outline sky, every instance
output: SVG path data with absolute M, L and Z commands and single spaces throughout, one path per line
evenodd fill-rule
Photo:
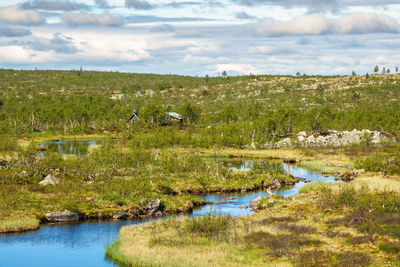
M 350 74 L 353 70 L 358 74 L 372 73 L 375 65 L 388 68 L 393 72 L 400 63 L 400 0 L 157 0 L 0 0 L 0 67 L 18 69 L 76 69 L 126 72 L 216 76 L 227 70 L 228 75 L 269 74 L 308 74 L 335 75 Z

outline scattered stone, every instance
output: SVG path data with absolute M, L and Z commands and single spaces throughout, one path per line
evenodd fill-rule
M 77 214 L 67 210 L 58 212 L 52 213 L 46 213 L 45 215 L 46 219 L 50 222 L 69 222 L 78 221 L 79 219 L 79 218 L 78 214 Z
M 234 200 L 238 198 L 235 197 L 229 197 L 228 200 Z
M 113 219 L 117 219 L 117 220 L 126 218 L 127 216 L 128 215 L 124 212 L 121 212 L 121 211 L 113 215 Z
M 249 203 L 251 204 L 249 204 L 252 209 L 254 210 L 258 210 L 259 206 L 259 202 L 265 198 L 263 197 L 258 197 L 254 199 Z
M 221 204 L 225 204 L 227 202 L 225 200 L 221 200 L 220 202 Z
M 229 201 L 229 203 L 233 203 L 233 201 Z
M 21 177 L 28 177 L 28 173 L 26 171 L 22 171 L 19 175 Z
M 94 197 L 88 197 L 87 196 L 86 201 L 91 202 L 95 201 L 94 200 Z
M 42 185 L 46 186 L 47 185 L 55 185 L 59 183 L 60 181 L 60 179 L 54 175 L 52 174 L 47 175 L 44 179 L 45 180 L 40 181 L 39 184 Z
M 269 198 L 268 203 L 268 204 L 272 206 L 272 204 L 273 206 L 275 202 L 273 198 Z
M 148 216 L 159 216 L 160 212 L 162 214 L 163 205 L 159 199 L 153 199 L 149 201 L 148 204 L 143 207 L 143 215 Z
M 240 210 L 241 209 L 245 208 L 243 206 L 239 206 Z
M 322 147 L 331 146 L 336 147 L 345 146 L 353 144 L 359 144 L 367 139 L 372 144 L 377 144 L 394 142 L 395 140 L 393 137 L 389 136 L 385 133 L 377 131 L 363 130 L 357 130 L 355 129 L 351 131 L 347 131 L 339 132 L 334 130 L 330 130 L 326 132 L 309 133 L 309 134 L 303 131 L 298 133 L 294 138 L 287 137 L 281 140 L 274 144 L 271 143 L 264 146 L 269 147 L 274 147 L 278 148 L 298 146 L 297 145 L 308 147 Z
M 348 171 L 341 174 L 337 177 L 336 176 L 335 180 L 339 180 L 347 182 L 349 182 L 353 180 L 360 174 L 366 173 L 365 172 L 364 168 L 359 170 L 355 169 L 352 171 Z
M 248 207 L 249 206 L 245 205 L 244 208 L 247 209 Z

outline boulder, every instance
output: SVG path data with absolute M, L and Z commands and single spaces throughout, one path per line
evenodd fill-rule
M 159 216 L 161 212 L 162 215 L 162 213 L 163 205 L 159 199 L 151 199 L 143 208 L 143 214 L 147 216 Z
M 52 174 L 47 175 L 44 179 L 45 180 L 40 181 L 39 184 L 42 185 L 46 186 L 47 185 L 55 185 L 59 183 L 60 181 L 60 179 L 54 175 Z
M 113 219 L 123 219 L 127 217 L 127 214 L 125 212 L 121 212 L 121 211 L 113 215 Z
M 94 201 L 94 197 L 87 197 L 86 200 L 88 202 L 93 202 Z
M 254 210 L 258 210 L 258 206 L 260 201 L 265 198 L 263 197 L 258 197 L 254 199 L 249 203 L 251 204 L 249 204 L 252 209 Z
M 46 219 L 50 222 L 72 222 L 80 220 L 78 214 L 65 210 L 66 211 L 51 213 L 46 213 L 45 215 Z

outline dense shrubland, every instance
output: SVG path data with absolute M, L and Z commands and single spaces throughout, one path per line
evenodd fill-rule
M 163 129 L 165 120 L 165 111 L 174 111 L 184 115 L 186 122 L 184 127 L 176 125 L 174 130 L 169 129 L 168 139 L 159 141 L 166 143 L 175 142 L 200 146 L 240 146 L 254 142 L 261 144 L 274 140 L 289 133 L 295 133 L 301 131 L 312 131 L 366 129 L 390 132 L 395 136 L 399 136 L 400 122 L 400 87 L 398 75 L 360 77 L 323 77 L 317 76 L 307 77 L 265 76 L 213 77 L 208 78 L 167 75 L 133 74 L 91 72 L 57 71 L 23 71 L 0 70 L 0 132 L 18 136 L 39 132 L 70 134 L 116 132 L 129 136 L 150 135 Z M 134 110 L 138 110 L 140 120 L 132 124 L 126 122 Z

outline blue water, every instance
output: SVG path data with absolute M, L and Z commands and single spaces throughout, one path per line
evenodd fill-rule
M 67 155 L 70 154 L 79 156 L 83 156 L 87 154 L 90 148 L 103 143 L 105 141 L 100 139 L 98 140 L 71 139 L 70 139 L 63 139 L 59 140 L 43 141 L 39 144 L 41 147 L 45 147 L 47 152 L 58 153 Z
M 103 221 L 101 222 L 92 222 L 76 224 L 58 225 L 43 225 L 38 231 L 25 233 L 6 235 L 0 235 L 0 267 L 27 266 L 37 267 L 50 266 L 113 266 L 113 263 L 105 259 L 105 245 L 113 242 L 118 236 L 119 231 L 122 226 L 137 224 L 145 221 Z M 202 198 L 218 203 L 222 200 L 226 200 L 226 204 L 207 205 L 193 211 L 190 216 L 201 216 L 212 212 L 212 214 L 238 216 L 249 215 L 253 213 L 250 209 L 241 209 L 238 207 L 248 205 L 250 201 L 259 196 L 266 196 L 269 194 L 260 190 L 259 192 L 237 194 L 211 195 L 205 196 Z M 284 170 L 294 176 L 306 178 L 314 182 L 333 182 L 335 177 L 324 177 L 320 174 L 306 169 L 291 165 L 283 164 Z M 280 195 L 287 197 L 292 196 L 298 193 L 298 189 L 306 183 L 300 182 L 291 188 L 276 192 Z M 242 163 L 246 168 L 253 165 L 253 163 Z M 229 203 L 228 197 L 233 197 L 238 198 Z

